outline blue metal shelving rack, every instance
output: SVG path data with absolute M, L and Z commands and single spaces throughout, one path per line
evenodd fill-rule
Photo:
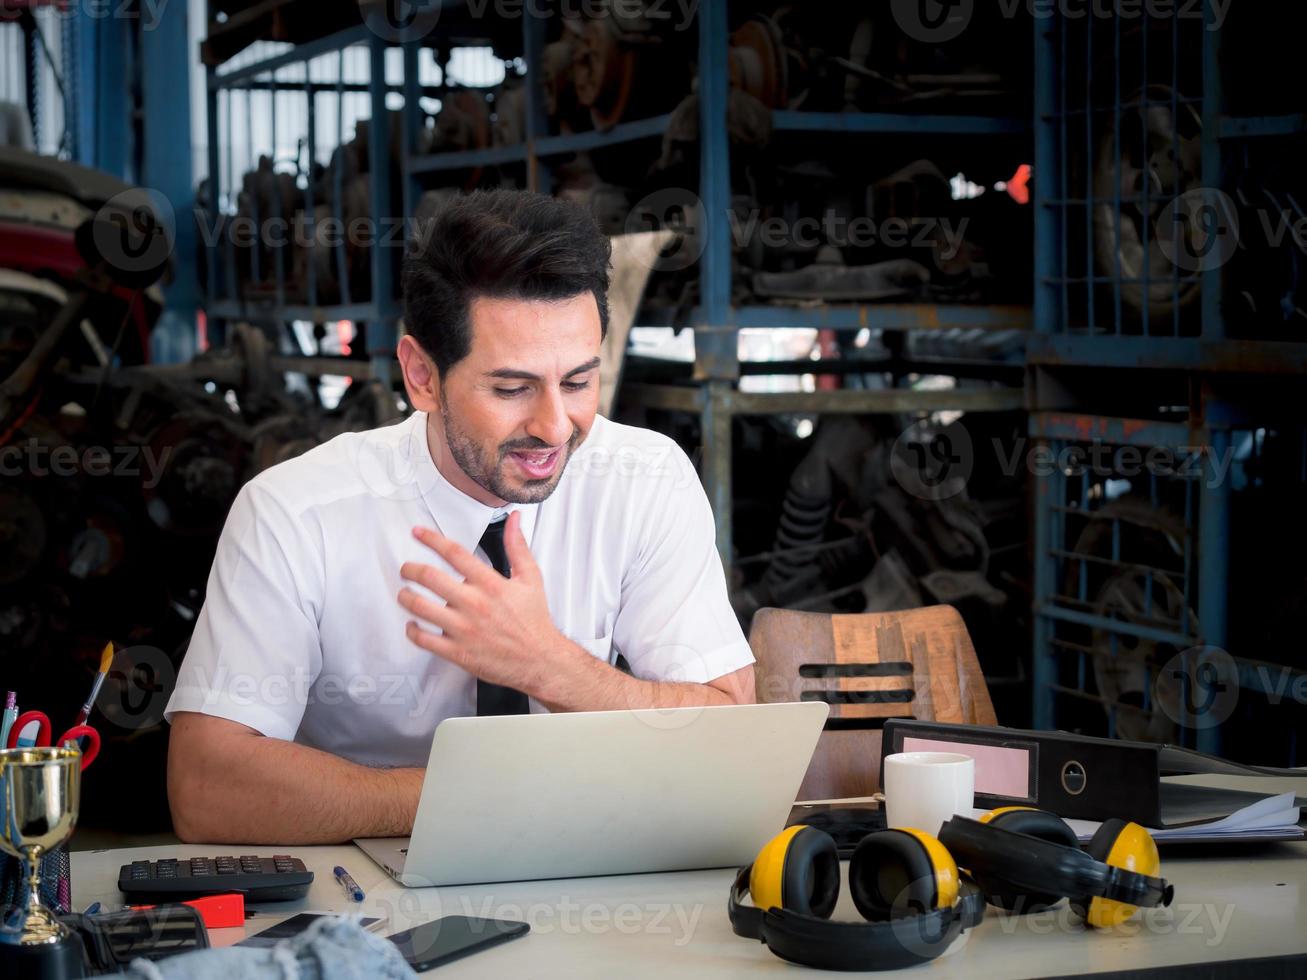
M 698 13 L 698 76 L 700 149 L 699 192 L 707 220 L 699 266 L 699 304 L 688 317 L 695 334 L 695 387 L 639 385 L 639 398 L 644 405 L 698 413 L 703 435 L 703 479 L 715 516 L 717 546 L 728 571 L 732 560 L 732 416 L 783 413 L 878 413 L 924 411 L 952 408 L 974 411 L 1008 411 L 1024 406 L 1021 389 L 997 388 L 952 392 L 846 390 L 763 394 L 739 392 L 738 331 L 743 328 L 813 327 L 855 331 L 864 328 L 891 330 L 936 329 L 958 326 L 983 329 L 1026 329 L 1030 323 L 1030 308 L 1013 306 L 910 304 L 823 304 L 819 307 L 735 306 L 731 303 L 732 259 L 728 216 L 731 197 L 727 117 L 729 29 L 726 4 L 702 4 Z M 1026 120 L 975 116 L 924 116 L 916 114 L 784 111 L 772 114 L 776 131 L 846 133 L 941 134 L 964 136 L 1023 133 L 1030 129 Z
M 284 248 L 276 251 L 275 298 L 272 302 L 253 302 L 238 295 L 233 262 L 224 263 L 216 248 L 205 249 L 209 291 L 206 309 L 211 340 L 221 342 L 227 321 L 249 319 L 284 323 L 299 320 L 321 323 L 348 320 L 365 325 L 372 376 L 390 384 L 400 304 L 388 286 L 393 280 L 394 248 L 374 247 L 370 249 L 372 297 L 364 302 L 350 301 L 348 277 L 341 274 L 341 303 L 319 305 L 315 268 L 310 262 L 307 271 L 307 304 L 287 304 L 285 290 Z M 227 72 L 210 65 L 206 71 L 206 89 L 210 198 L 216 211 L 225 189 L 219 186 L 221 146 L 225 145 L 219 114 L 219 92 L 266 90 L 273 93 L 273 132 L 276 128 L 275 112 L 278 70 L 291 65 L 304 65 L 306 82 L 281 87 L 301 93 L 305 99 L 309 152 L 312 157 L 317 129 L 317 93 L 324 90 L 336 92 L 337 124 L 347 86 L 344 79 L 343 51 L 362 44 L 368 48 L 370 69 L 367 88 L 372 120 L 386 119 L 385 41 L 361 24 Z M 390 208 L 390 170 L 386 164 L 388 131 L 383 124 L 369 127 L 369 192 L 372 215 L 386 214 Z M 309 82 L 308 63 L 317 57 L 337 53 L 342 65 L 334 84 Z M 313 185 L 309 180 L 306 203 L 306 232 L 313 235 Z M 258 249 L 251 252 L 254 278 L 260 278 Z M 344 242 L 337 246 L 337 268 L 344 269 Z M 341 223 L 339 188 L 332 217 Z M 256 226 L 261 222 L 259 214 L 252 215 Z
M 1056 15 L 1035 23 L 1035 270 L 1034 331 L 1029 342 L 1030 435 L 1055 454 L 1079 447 L 1167 451 L 1193 462 L 1192 475 L 1136 478 L 1132 490 L 1156 510 L 1168 509 L 1182 524 L 1172 561 L 1151 561 L 1123 553 L 1123 537 L 1148 522 L 1112 508 L 1108 484 L 1116 475 L 1058 471 L 1035 481 L 1033 717 L 1036 728 L 1066 727 L 1071 704 L 1098 701 L 1106 708 L 1107 735 L 1117 735 L 1121 709 L 1088 675 L 1105 647 L 1114 661 L 1126 647 L 1159 643 L 1196 658 L 1195 648 L 1226 647 L 1230 633 L 1232 479 L 1213 468 L 1237 445 L 1244 445 L 1268 421 L 1291 424 L 1292 408 L 1269 393 L 1261 400 L 1230 379 L 1260 373 L 1268 392 L 1282 391 L 1281 380 L 1307 371 L 1307 343 L 1232 337 L 1226 320 L 1220 264 L 1170 272 L 1168 315 L 1150 317 L 1149 263 L 1134 278 L 1119 259 L 1123 206 L 1149 212 L 1155 177 L 1151 173 L 1134 194 L 1122 191 L 1122 126 L 1154 109 L 1178 121 L 1186 111 L 1201 124 L 1200 187 L 1222 188 L 1224 152 L 1232 142 L 1303 135 L 1307 130 L 1303 115 L 1249 118 L 1224 115 L 1219 32 L 1208 7 L 1201 25 L 1142 22 L 1142 40 L 1128 48 L 1140 71 L 1139 96 L 1123 89 L 1122 78 L 1136 69 L 1123 60 L 1122 22 L 1114 19 L 1110 29 Z M 1169 416 L 1121 416 L 1121 396 L 1168 373 L 1187 376 L 1190 403 Z M 1096 601 L 1086 588 L 1093 575 L 1132 585 L 1143 606 L 1128 613 Z M 1222 749 L 1221 727 L 1186 715 L 1177 719 L 1181 739 L 1207 752 Z M 1095 197 L 1092 155 L 1109 137 L 1115 152 L 1112 195 Z M 1109 269 L 1095 255 L 1094 230 L 1104 213 L 1115 214 L 1116 248 Z M 1265 695 L 1267 675 L 1236 656 L 1240 688 Z M 1123 290 L 1140 287 L 1144 301 L 1134 317 L 1122 302 Z M 1139 709 L 1151 713 L 1158 678 L 1148 675 Z M 1180 67 L 1201 76 L 1201 95 L 1185 91 Z M 1079 547 L 1087 528 L 1096 528 L 1099 552 Z M 1182 295 L 1196 288 L 1195 302 L 1182 314 Z M 1170 609 L 1154 605 L 1159 594 L 1171 597 Z M 1149 223 L 1142 223 L 1143 251 L 1148 251 Z M 1181 704 L 1201 701 L 1185 688 Z M 1173 135 L 1172 161 L 1176 160 L 1180 137 Z
M 641 384 L 638 392 L 645 405 L 699 414 L 703 433 L 703 478 L 715 514 L 718 548 L 728 566 L 732 555 L 731 417 L 775 413 L 877 413 L 927 411 L 950 408 L 972 411 L 1009 411 L 1023 408 L 1023 390 L 1014 386 L 977 387 L 954 391 L 848 390 L 764 394 L 739 392 L 738 331 L 747 328 L 803 327 L 840 330 L 1029 329 L 1032 314 L 1028 306 L 941 304 L 824 304 L 818 307 L 734 306 L 731 301 L 730 185 L 727 125 L 729 28 L 726 4 L 701 4 L 698 11 L 700 139 L 699 193 L 706 215 L 723 217 L 706 223 L 704 248 L 698 265 L 699 301 L 687 319 L 695 334 L 694 386 Z M 546 25 L 527 4 L 520 15 L 527 87 L 525 139 L 522 144 L 456 152 L 418 153 L 420 126 L 418 56 L 421 46 L 442 37 L 439 24 L 426 37 L 398 41 L 403 51 L 403 191 L 406 214 L 412 215 L 427 175 L 444 171 L 522 162 L 529 188 L 549 192 L 552 161 L 569 154 L 625 142 L 660 138 L 669 124 L 669 114 L 624 122 L 607 131 L 550 134 L 538 75 L 529 66 L 541 64 Z M 958 136 L 962 138 L 1029 133 L 1029 120 L 1003 117 L 885 113 L 777 111 L 773 118 L 777 131 Z M 379 295 L 366 304 L 287 306 L 281 300 L 256 308 L 234 295 L 231 283 L 219 283 L 218 257 L 210 252 L 208 278 L 219 286 L 208 306 L 211 322 L 240 317 L 322 322 L 340 318 L 368 322 L 369 351 L 378 377 L 389 371 L 399 310 L 396 296 Z M 383 117 L 387 87 L 381 83 L 386 43 L 358 27 L 234 71 L 208 73 L 210 173 L 218 173 L 218 92 L 269 82 L 275 69 L 362 42 L 370 45 L 372 67 L 371 96 L 374 119 Z M 391 282 L 391 250 L 373 248 L 372 282 Z M 373 213 L 383 213 L 390 189 L 380 180 L 371 185 Z M 372 160 L 380 160 L 385 152 L 383 126 L 370 128 Z M 309 127 L 315 125 L 310 95 Z
M 739 392 L 738 331 L 743 328 L 807 327 L 854 331 L 865 327 L 884 330 L 1028 328 L 1031 309 L 1021 306 L 905 304 L 830 304 L 819 307 L 733 306 L 730 301 L 731 255 L 727 216 L 730 212 L 729 153 L 726 128 L 728 88 L 727 58 L 729 38 L 726 4 L 704 4 L 699 7 L 698 31 L 700 118 L 700 195 L 706 214 L 724 216 L 722 221 L 707 221 L 705 247 L 699 263 L 700 303 L 688 316 L 695 333 L 695 387 L 640 384 L 640 399 L 646 405 L 695 413 L 701 417 L 704 446 L 703 478 L 715 514 L 718 549 L 729 567 L 732 551 L 731 419 L 733 415 L 811 412 L 899 412 L 953 408 L 975 411 L 1002 411 L 1022 408 L 1024 398 L 1019 388 L 974 389 L 954 393 L 856 390 L 768 395 Z M 470 151 L 416 154 L 419 40 L 404 43 L 406 127 L 405 210 L 412 215 L 424 174 L 520 161 L 526 165 L 528 187 L 545 193 L 551 188 L 551 161 L 566 155 L 630 141 L 662 137 L 671 118 L 668 114 L 621 123 L 608 131 L 550 135 L 538 77 L 528 68 L 525 143 Z M 974 116 L 929 116 L 883 113 L 777 111 L 773 117 L 777 130 L 865 133 L 938 134 L 968 136 L 1028 133 L 1028 120 Z M 524 56 L 528 67 L 541 62 L 545 23 L 528 9 L 522 15 Z

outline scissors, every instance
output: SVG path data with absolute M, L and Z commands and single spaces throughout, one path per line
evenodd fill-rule
M 62 745 L 69 741 L 76 741 L 83 738 L 88 740 L 82 755 L 81 769 L 84 771 L 97 756 L 101 746 L 99 731 L 86 724 L 72 726 L 60 736 L 57 742 L 52 741 L 52 727 L 48 716 L 42 711 L 30 710 L 19 715 L 11 729 L 6 749 L 16 747 L 19 736 L 25 727 L 33 722 L 38 724 L 38 732 L 35 745 L 46 748 L 53 744 Z

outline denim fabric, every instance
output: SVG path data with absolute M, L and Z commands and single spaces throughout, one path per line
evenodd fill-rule
M 408 980 L 417 976 L 390 941 L 362 929 L 357 922 L 347 918 L 324 918 L 314 923 L 304 932 L 281 942 L 274 948 L 249 948 L 235 947 L 201 950 L 153 962 L 138 959 L 123 973 L 111 975 L 119 980 L 280 980 L 353 980 L 363 977 L 385 980 Z

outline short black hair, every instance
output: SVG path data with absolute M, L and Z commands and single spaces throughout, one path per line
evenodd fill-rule
M 406 249 L 402 277 L 406 329 L 434 361 L 442 380 L 449 368 L 467 356 L 471 346 L 470 305 L 478 297 L 536 300 L 563 300 L 589 292 L 595 296 L 601 321 L 601 336 L 606 336 L 609 314 L 607 297 L 611 244 L 587 209 L 573 202 L 521 190 L 489 190 L 459 196 L 443 204 L 427 222 L 418 226 Z

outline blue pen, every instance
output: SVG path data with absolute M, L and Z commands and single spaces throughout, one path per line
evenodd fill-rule
M 0 725 L 0 748 L 7 747 L 10 731 L 18 715 L 15 691 L 8 691 L 6 697 L 6 701 Z
M 352 901 L 357 902 L 362 902 L 366 895 L 346 869 L 341 866 L 335 866 L 333 870 L 334 875 Z

